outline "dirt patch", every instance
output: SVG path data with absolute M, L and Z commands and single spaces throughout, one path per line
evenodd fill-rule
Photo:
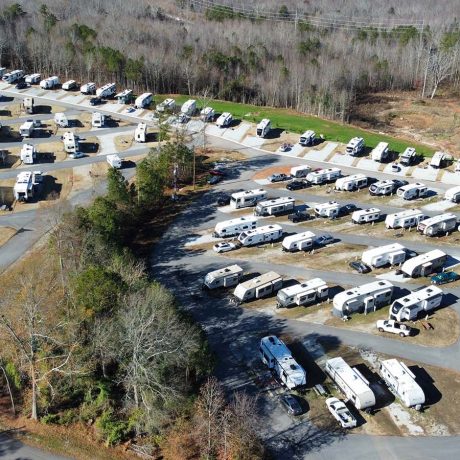
M 9 227 L 0 227 L 0 246 L 2 246 L 14 236 L 17 232 L 17 230 L 13 228 Z
M 115 146 L 117 152 L 121 152 L 126 150 L 130 148 L 133 145 L 134 141 L 132 133 L 127 135 L 121 135 L 114 138 L 114 142 Z
M 268 168 L 262 170 L 255 174 L 252 178 L 252 180 L 259 180 L 266 179 L 271 175 L 277 173 L 283 173 L 289 175 L 290 173 L 291 166 L 276 166 Z
M 263 149 L 272 152 L 276 152 L 283 143 L 288 143 L 294 145 L 299 142 L 299 135 L 294 133 L 290 133 L 286 131 L 282 131 L 279 138 L 273 139 L 267 139 L 263 145 Z
M 55 162 L 59 162 L 64 160 L 67 158 L 67 154 L 64 150 L 63 142 L 49 142 L 47 143 L 41 143 L 37 146 L 39 150 L 38 155 L 38 162 L 40 163 Z
M 212 149 L 209 148 L 205 150 L 201 148 L 197 148 L 196 150 L 197 159 L 201 158 L 202 163 L 222 162 L 243 161 L 248 159 L 248 156 L 243 153 L 239 151 L 234 150 Z

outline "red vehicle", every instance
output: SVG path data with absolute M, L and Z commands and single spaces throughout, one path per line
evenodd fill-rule
M 209 173 L 210 175 L 219 176 L 225 176 L 225 173 L 219 170 L 215 170 L 214 168 L 214 170 L 210 170 Z

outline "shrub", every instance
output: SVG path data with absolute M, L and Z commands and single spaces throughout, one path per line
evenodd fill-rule
M 102 413 L 100 417 L 96 420 L 96 427 L 99 431 L 101 436 L 104 440 L 108 446 L 118 444 L 124 440 L 129 430 L 128 427 L 128 423 L 122 420 L 118 420 L 115 415 L 112 409 L 108 409 Z

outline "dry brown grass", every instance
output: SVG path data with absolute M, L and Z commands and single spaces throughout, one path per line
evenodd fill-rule
M 9 227 L 0 227 L 0 246 L 2 246 L 12 238 L 17 232 L 17 230 L 13 228 Z
M 117 152 L 121 152 L 126 150 L 130 148 L 133 144 L 134 142 L 133 136 L 132 134 L 129 134 L 125 135 L 121 135 L 114 138 L 114 144 Z

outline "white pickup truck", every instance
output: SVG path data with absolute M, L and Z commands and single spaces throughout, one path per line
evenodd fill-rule
M 404 324 L 398 322 L 394 320 L 378 320 L 376 324 L 377 329 L 381 332 L 386 332 L 390 333 L 397 334 L 402 337 L 410 336 L 411 332 L 411 328 Z

